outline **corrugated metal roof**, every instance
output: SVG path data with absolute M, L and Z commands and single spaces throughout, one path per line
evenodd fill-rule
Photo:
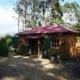
M 76 32 L 70 29 L 68 29 L 58 25 L 59 26 L 50 25 L 48 26 L 37 28 L 30 30 L 18 33 L 17 34 L 17 35 L 21 35 L 25 34 L 23 35 L 27 34 L 25 35 L 30 34 L 38 34 L 45 33 L 43 34 L 52 33 L 63 33 L 74 32 Z

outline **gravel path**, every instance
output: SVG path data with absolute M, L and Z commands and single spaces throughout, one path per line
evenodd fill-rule
M 24 56 L 25 57 L 19 56 L 13 56 L 15 57 L 11 56 L 13 57 L 1 58 L 0 56 L 0 80 L 80 80 L 80 79 L 76 79 L 72 76 L 71 75 L 71 70 L 72 72 L 71 66 L 68 65 L 70 64 L 65 65 L 59 64 L 53 64 L 48 60 L 47 59 L 33 58 L 26 57 Z

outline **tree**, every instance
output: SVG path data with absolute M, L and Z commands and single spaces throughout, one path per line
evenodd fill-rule
M 16 2 L 17 5 L 13 7 L 15 8 L 13 8 L 16 13 L 18 14 L 18 19 L 17 17 L 18 21 L 18 32 L 19 32 L 20 20 L 23 21 L 23 17 L 22 19 L 23 13 L 23 9 L 20 7 L 19 2 Z
M 27 18 L 26 20 L 28 8 L 29 4 L 29 0 L 18 0 L 16 3 L 15 7 L 14 8 L 15 11 L 17 12 L 19 20 L 20 22 L 20 18 L 23 24 L 23 30 L 27 29 L 26 28 L 26 22 Z
M 61 10 L 62 8 L 62 12 L 64 15 L 64 13 L 68 14 L 65 16 L 65 19 L 64 23 L 68 23 L 66 22 L 65 21 L 69 21 L 69 22 L 71 25 L 72 26 L 76 24 L 80 19 L 80 6 L 75 2 L 71 2 L 73 3 L 67 3 L 63 6 L 62 6 Z
M 9 50 L 10 45 L 11 47 L 11 43 L 12 37 L 10 35 L 6 35 L 6 36 L 0 38 L 0 56 L 8 56 Z
M 39 6 L 40 7 L 40 10 L 42 12 L 43 16 L 42 17 L 44 18 L 42 20 L 43 20 L 43 26 L 47 24 L 47 22 L 50 24 L 50 23 L 58 23 L 58 20 L 61 22 L 62 22 L 61 16 L 62 16 L 61 6 L 60 6 L 59 0 L 42 0 L 40 3 Z M 49 14 L 47 12 L 49 12 Z M 49 17 L 48 15 L 50 15 Z M 46 15 L 46 18 L 45 15 Z M 61 20 L 61 21 L 60 20 Z
M 63 23 L 62 18 L 61 18 L 63 15 L 59 1 L 60 0 L 56 0 L 58 1 L 54 3 L 50 6 L 52 7 L 51 10 L 51 18 L 50 22 L 51 24 L 56 23 L 58 24 Z
M 32 0 L 32 3 L 31 8 L 32 6 L 31 11 L 31 16 L 30 23 L 34 25 L 30 25 L 32 26 L 30 27 L 37 26 L 38 22 L 39 17 L 40 19 L 39 8 L 39 0 Z
M 75 29 L 80 32 L 80 22 L 77 22 L 75 25 Z
M 23 23 L 23 28 L 25 31 L 26 27 L 30 26 L 28 27 L 37 26 L 41 26 L 41 21 L 45 23 L 45 26 L 48 21 L 50 23 L 52 19 L 53 21 L 51 22 L 56 22 L 57 20 L 57 24 L 59 22 L 63 22 L 59 20 L 61 20 L 62 13 L 61 8 L 59 1 L 60 0 L 18 0 L 16 3 L 15 10 L 18 14 L 19 19 L 19 23 L 21 19 Z M 51 12 L 48 14 L 52 16 L 48 16 L 47 13 L 47 12 Z M 46 18 L 45 16 L 46 14 Z M 52 18 L 49 18 L 50 17 Z

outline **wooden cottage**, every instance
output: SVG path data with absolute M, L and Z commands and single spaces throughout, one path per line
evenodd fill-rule
M 44 37 L 45 39 L 48 35 L 48 37 L 52 36 L 51 40 L 50 40 L 49 44 L 47 42 L 48 46 L 50 44 L 50 48 L 53 53 L 65 54 L 69 54 L 71 56 L 75 56 L 80 53 L 80 39 L 79 34 L 77 37 L 77 33 L 74 31 L 70 29 L 68 29 L 58 25 L 59 26 L 57 26 L 52 25 L 48 26 L 37 28 L 30 30 L 22 32 L 15 34 L 19 36 L 19 48 L 21 45 L 25 45 L 26 46 L 26 50 L 28 54 L 31 49 L 31 53 L 35 55 L 41 54 L 42 53 L 43 55 L 44 51 L 44 47 L 43 49 L 44 45 L 43 43 Z

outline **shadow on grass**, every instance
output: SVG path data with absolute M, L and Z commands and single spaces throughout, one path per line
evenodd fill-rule
M 67 64 L 63 65 L 65 64 L 53 64 L 49 63 L 42 65 L 42 63 L 41 65 L 42 61 L 37 59 L 31 58 L 20 57 L 22 56 L 18 57 L 12 57 L 4 58 L 0 58 L 0 80 L 2 79 L 3 80 L 7 80 L 3 78 L 7 77 L 9 78 L 11 77 L 16 79 L 13 80 L 65 80 L 65 79 L 70 80 L 72 80 L 70 79 L 75 80 L 77 79 L 72 79 L 75 77 L 72 78 L 71 70 L 73 70 L 70 68 L 74 66 Z M 51 64 L 53 67 L 54 68 L 45 68 L 44 66 L 46 65 L 47 66 Z

